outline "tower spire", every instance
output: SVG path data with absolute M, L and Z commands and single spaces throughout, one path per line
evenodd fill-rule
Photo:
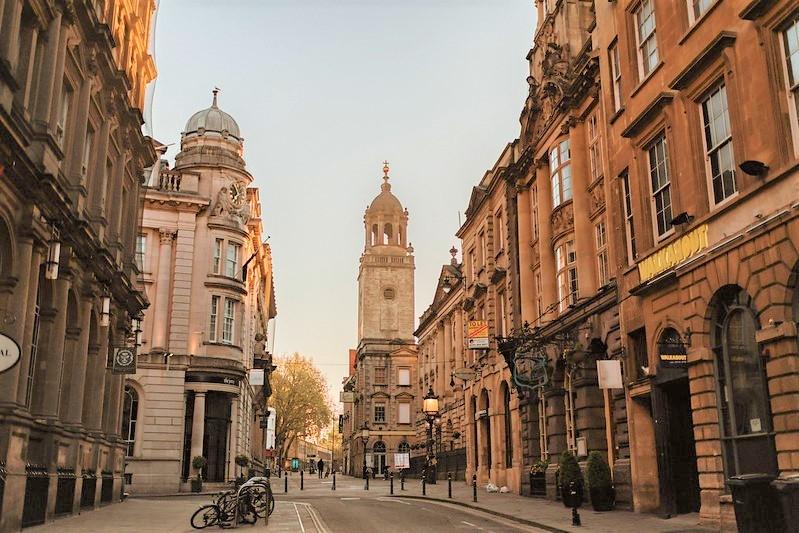
M 381 187 L 381 190 L 386 191 L 390 190 L 389 177 L 389 162 L 386 160 L 384 160 L 383 165 L 383 171 L 384 175 L 383 178 L 384 182 Z
M 210 106 L 214 108 L 218 107 L 217 104 L 217 96 L 220 91 L 219 87 L 214 87 L 213 91 L 212 89 L 213 97 L 212 106 Z

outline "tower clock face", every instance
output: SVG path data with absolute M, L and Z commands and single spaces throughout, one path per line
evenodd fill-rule
M 230 198 L 234 205 L 238 207 L 243 203 L 243 199 L 244 195 L 243 187 L 237 183 L 230 184 L 229 190 Z

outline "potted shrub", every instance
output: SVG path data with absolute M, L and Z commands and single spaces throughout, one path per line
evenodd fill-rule
M 205 467 L 207 463 L 205 458 L 201 456 L 195 456 L 192 460 L 192 467 L 197 471 L 197 476 L 191 480 L 191 491 L 198 493 L 202 491 L 202 471 Z
M 591 451 L 588 457 L 586 468 L 586 474 L 591 503 L 595 511 L 609 511 L 614 508 L 615 500 L 615 490 L 613 486 L 610 469 L 602 454 L 596 451 Z
M 544 495 L 546 492 L 546 487 L 545 474 L 550 462 L 546 460 L 537 460 L 530 468 L 530 487 L 531 495 Z
M 239 471 L 238 482 L 241 485 L 244 481 L 243 469 L 249 465 L 250 461 L 248 456 L 242 454 L 238 454 L 234 460 L 236 465 L 241 469 Z
M 575 457 L 570 451 L 564 451 L 561 455 L 559 463 L 559 481 L 563 503 L 567 507 L 576 508 L 581 506 L 583 498 L 583 482 L 581 470 Z

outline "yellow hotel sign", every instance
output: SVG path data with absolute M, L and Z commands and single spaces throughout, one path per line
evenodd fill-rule
M 639 262 L 638 267 L 640 279 L 642 283 L 696 255 L 708 246 L 708 226 L 705 224 L 684 235 L 667 246 Z

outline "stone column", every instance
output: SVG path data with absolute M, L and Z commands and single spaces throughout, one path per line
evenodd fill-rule
M 84 427 L 93 432 L 102 432 L 102 426 L 104 406 L 102 400 L 105 396 L 105 374 L 107 363 L 109 344 L 108 328 L 99 328 L 99 344 L 95 347 L 90 345 L 86 376 L 87 374 L 85 389 L 88 393 L 84 394 L 82 415 Z
M 35 307 L 38 295 L 40 276 L 40 268 L 45 252 L 39 248 L 34 248 L 31 256 L 27 287 L 27 298 L 23 303 L 15 299 L 12 303 L 17 306 L 22 305 L 28 306 L 24 316 L 25 318 L 18 331 L 22 330 L 24 324 L 24 335 L 20 344 L 22 351 L 21 362 L 17 365 L 18 379 L 16 388 L 17 394 L 17 404 L 25 405 L 28 387 L 27 381 L 29 370 L 35 323 Z M 21 265 L 20 273 L 24 272 L 24 266 Z
M 66 157 L 70 164 L 69 169 L 69 177 L 72 185 L 82 185 L 85 178 L 82 171 L 84 148 L 87 141 L 88 121 L 89 108 L 92 91 L 92 80 L 89 78 L 82 81 L 76 102 L 75 119 L 72 126 L 72 140 L 70 150 L 70 154 Z M 89 170 L 87 167 L 87 174 Z
M 196 391 L 194 395 L 194 403 L 192 423 L 192 428 L 190 461 L 197 456 L 203 456 L 203 448 L 205 413 L 205 407 L 206 393 L 202 392 Z
M 528 187 L 519 191 L 517 198 L 518 220 L 519 279 L 520 295 L 521 323 L 528 322 L 532 323 L 537 317 L 535 305 L 536 297 L 534 293 L 533 256 L 531 245 L 532 238 L 531 205 L 531 193 Z
M 5 0 L 4 5 L 0 5 L 0 11 L 3 15 L 0 24 L 2 28 L 2 33 L 0 33 L 0 58 L 8 62 L 11 72 L 15 72 L 17 67 L 19 53 L 20 33 L 20 29 L 22 10 L 22 4 L 21 0 Z
M 235 462 L 235 458 L 238 454 L 239 440 L 239 430 L 241 423 L 240 418 L 240 406 L 241 396 L 233 396 L 231 400 L 231 422 L 230 431 L 231 435 L 230 442 L 230 449 L 228 453 L 228 478 L 236 478 L 237 468 Z
M 36 51 L 38 47 L 40 29 L 38 23 L 30 23 L 21 36 L 21 46 L 19 54 L 20 61 L 18 73 L 18 81 L 22 88 L 15 96 L 14 102 L 28 114 L 32 110 L 31 101 L 34 96 L 31 92 L 33 82 L 33 78 L 36 73 L 34 62 L 36 58 Z
M 106 418 L 106 427 L 103 429 L 108 436 L 120 436 L 121 412 L 121 401 L 123 390 L 123 375 L 119 374 L 114 374 L 110 371 L 107 371 L 107 386 L 109 389 L 109 396 L 108 415 Z
M 550 176 L 550 171 L 546 163 L 540 162 L 536 170 L 536 178 L 538 198 L 539 234 L 539 244 L 542 297 L 542 305 L 544 309 L 557 302 L 557 289 L 556 268 L 552 240 L 552 225 L 551 221 L 552 209 L 552 196 Z M 543 315 L 542 320 L 556 317 L 557 310 Z
M 67 318 L 67 308 L 68 294 L 71 284 L 71 278 L 62 270 L 59 274 L 59 278 L 54 281 L 53 302 L 55 313 L 48 329 L 46 342 L 41 342 L 41 347 L 37 355 L 32 412 L 36 415 L 52 418 L 57 418 L 61 381 L 61 374 L 64 361 L 64 352 Z
M 16 271 L 18 278 L 17 282 L 12 293 L 7 299 L 8 312 L 15 318 L 14 323 L 0 325 L 2 332 L 15 340 L 21 346 L 21 362 L 0 375 L 0 403 L 13 402 L 17 401 L 17 390 L 23 363 L 29 356 L 29 351 L 25 351 L 24 334 L 28 316 L 33 314 L 33 307 L 35 300 L 29 300 L 29 292 L 33 255 L 33 239 L 29 237 L 23 237 L 17 240 L 17 252 Z M 35 272 L 38 280 L 38 264 Z M 21 375 L 26 376 L 26 372 Z
M 82 415 L 86 377 L 86 371 L 88 359 L 91 325 L 92 295 L 85 295 L 82 299 L 80 305 L 80 334 L 78 339 L 76 355 L 72 372 L 72 380 L 65 420 L 68 425 L 79 425 L 83 422 Z
M 587 149 L 585 137 L 585 125 L 584 121 L 579 121 L 570 130 L 569 136 L 572 172 L 574 227 L 575 248 L 577 255 L 578 283 L 578 297 L 591 297 L 597 290 L 596 259 L 594 242 L 595 236 L 595 230 L 589 218 L 590 204 L 588 190 L 590 170 L 587 159 Z
M 55 80 L 61 80 L 56 71 L 61 45 L 65 43 L 65 39 L 62 35 L 62 13 L 57 9 L 54 17 L 50 22 L 45 34 L 46 44 L 45 52 L 39 72 L 39 82 L 37 88 L 37 94 L 30 96 L 35 102 L 34 119 L 42 124 L 42 129 L 46 129 L 50 119 L 50 113 L 53 106 Z
M 172 271 L 172 242 L 174 238 L 174 231 L 161 229 L 160 234 L 160 244 L 155 299 L 155 305 L 153 315 L 153 332 L 152 349 L 167 350 L 168 314 L 171 275 Z
M 58 416 L 61 421 L 65 421 L 67 416 L 70 398 L 73 392 L 73 383 L 75 380 L 75 362 L 78 356 L 79 344 L 79 338 L 82 330 L 73 323 L 66 328 L 63 363 L 61 376 L 60 395 L 58 405 Z M 69 317 L 74 321 L 78 321 L 80 317 Z
M 451 378 L 453 353 L 452 342 L 452 321 L 453 317 L 449 315 L 444 318 L 443 325 L 443 343 L 444 347 L 443 374 L 441 377 L 442 387 L 444 393 L 443 397 L 451 397 L 453 392 L 449 384 Z
M 106 184 L 110 176 L 106 176 L 106 166 L 109 140 L 110 130 L 110 118 L 105 116 L 97 137 L 94 166 L 90 174 L 93 181 L 88 185 L 89 195 L 89 211 L 93 216 L 98 217 L 103 216 L 104 201 Z
M 53 80 L 53 84 L 51 94 L 51 102 L 49 112 L 48 123 L 54 126 L 58 120 L 59 108 L 62 92 L 64 88 L 63 80 L 65 60 L 68 42 L 69 33 L 66 27 L 62 27 L 59 36 L 57 55 L 55 65 L 55 76 Z M 62 148 L 66 148 L 64 145 Z
M 436 330 L 436 343 L 435 364 L 435 375 L 434 390 L 438 396 L 443 397 L 445 393 L 445 383 L 444 368 L 447 355 L 445 349 L 445 320 L 441 320 L 437 325 Z

